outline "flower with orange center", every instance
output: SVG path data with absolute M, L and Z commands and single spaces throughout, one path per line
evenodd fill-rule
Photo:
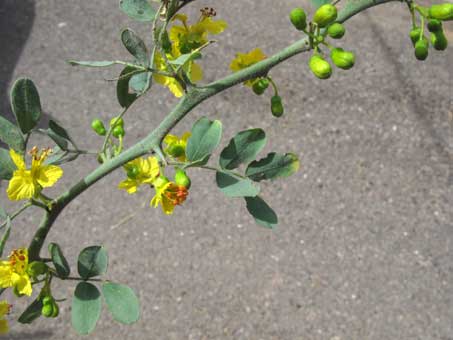
M 150 205 L 157 207 L 160 203 L 165 214 L 172 214 L 174 209 L 176 205 L 181 205 L 186 199 L 188 195 L 188 190 L 186 187 L 177 185 L 176 183 L 168 181 L 165 177 L 159 177 L 154 184 L 156 191 L 155 195 L 151 201 Z
M 45 160 L 52 151 L 49 149 L 43 149 L 40 153 L 37 147 L 33 147 L 31 151 L 29 152 L 32 157 L 31 169 L 27 169 L 23 156 L 10 149 L 10 156 L 17 168 L 14 172 L 7 189 L 7 195 L 10 200 L 16 200 L 29 199 L 37 196 L 43 188 L 53 186 L 63 174 L 63 170 L 59 167 L 54 165 L 48 165 L 44 164 Z
M 25 248 L 18 248 L 20 249 L 13 250 L 9 257 L 8 261 L 0 261 L 0 287 L 3 288 L 13 287 L 15 292 L 19 295 L 24 295 L 31 296 L 32 292 L 32 287 L 30 277 L 28 273 L 28 250 Z

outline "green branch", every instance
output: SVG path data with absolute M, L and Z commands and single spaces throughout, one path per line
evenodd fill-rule
M 227 76 L 205 86 L 190 88 L 171 112 L 165 118 L 155 130 L 142 140 L 119 155 L 107 161 L 78 182 L 66 192 L 56 199 L 51 211 L 46 213 L 29 247 L 30 261 L 39 259 L 39 254 L 46 238 L 52 226 L 59 214 L 66 205 L 92 185 L 102 178 L 129 161 L 148 153 L 153 152 L 160 153 L 162 140 L 175 125 L 182 119 L 196 106 L 208 98 L 247 80 L 266 75 L 275 66 L 294 56 L 310 49 L 308 38 L 298 41 L 272 56 L 247 68 Z M 374 6 L 393 1 L 401 2 L 404 0 L 363 0 L 359 1 L 348 2 L 344 9 L 340 12 L 337 21 L 343 22 L 360 12 Z

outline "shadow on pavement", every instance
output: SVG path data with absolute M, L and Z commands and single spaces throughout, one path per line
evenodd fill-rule
M 412 80 L 403 74 L 401 70 L 405 67 L 399 60 L 398 56 L 388 43 L 384 34 L 374 20 L 367 12 L 363 14 L 368 17 L 369 25 L 375 36 L 378 41 L 378 45 L 386 50 L 385 56 L 388 60 L 390 65 L 394 65 L 393 72 L 394 70 L 395 78 L 399 84 L 399 88 L 404 91 L 404 95 L 410 97 L 410 101 L 411 110 L 423 127 L 429 134 L 433 142 L 434 148 L 436 152 L 443 161 L 443 162 L 449 166 L 448 185 L 453 186 L 453 151 L 449 146 L 448 142 L 436 128 L 430 116 L 431 115 L 435 114 L 436 107 L 432 105 L 426 105 L 422 96 L 418 95 L 416 86 L 412 82 Z
M 11 78 L 24 46 L 30 34 L 33 25 L 35 14 L 35 5 L 33 0 L 0 0 L 0 44 L 1 48 L 0 53 L 0 114 L 10 120 L 14 120 L 9 103 L 9 87 L 12 80 Z
M 38 331 L 34 332 L 12 332 L 8 335 L 8 339 L 13 340 L 22 340 L 37 339 L 35 340 L 43 339 L 47 339 L 51 337 L 52 337 L 53 333 L 49 331 Z

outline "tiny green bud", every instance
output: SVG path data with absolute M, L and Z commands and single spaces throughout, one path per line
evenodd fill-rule
M 318 8 L 314 15 L 313 20 L 314 24 L 315 23 L 321 28 L 325 27 L 336 20 L 337 18 L 337 11 L 336 7 L 331 4 L 325 4 Z
M 53 311 L 51 315 L 52 318 L 54 318 L 58 317 L 59 313 L 59 308 L 58 304 L 55 303 L 55 300 L 53 304 L 52 308 L 53 306 Z
M 177 144 L 172 144 L 166 149 L 166 153 L 175 158 L 177 158 L 183 156 L 185 152 L 185 150 L 184 146 Z
M 119 126 L 124 127 L 124 122 L 123 118 L 117 117 L 115 117 L 110 120 L 110 126 Z
M 175 172 L 175 183 L 180 186 L 182 186 L 188 189 L 189 189 L 191 185 L 191 181 L 189 177 L 187 175 L 184 170 L 177 168 Z
M 305 29 L 307 25 L 306 19 L 306 15 L 305 11 L 301 8 L 294 8 L 290 13 L 290 20 L 292 24 L 293 24 L 295 28 L 301 31 Z
M 444 3 L 442 4 L 438 4 L 432 5 L 429 9 L 429 17 L 431 18 L 440 20 L 444 21 L 453 20 L 453 4 L 449 3 Z
M 431 33 L 431 42 L 433 46 L 436 50 L 442 51 L 446 49 L 448 45 L 448 41 L 443 31 L 441 30 L 438 31 L 433 33 Z
M 345 28 L 342 24 L 338 23 L 334 23 L 328 27 L 327 32 L 330 37 L 334 39 L 340 39 L 344 36 L 345 32 Z
M 416 27 L 411 30 L 409 35 L 413 45 L 415 46 L 415 43 L 420 39 L 421 33 L 421 29 L 420 27 Z
M 53 300 L 52 296 L 48 295 L 47 295 L 43 297 L 42 301 L 43 305 L 51 304 Z
M 349 69 L 353 67 L 355 62 L 355 57 L 354 53 L 347 51 L 345 51 L 341 48 L 333 48 L 330 55 L 333 63 L 338 67 L 345 70 Z
M 167 177 L 163 176 L 160 176 L 156 179 L 155 179 L 153 183 L 152 183 L 155 188 L 157 188 L 161 187 L 170 181 L 169 180 Z
M 442 30 L 442 22 L 440 20 L 434 19 L 430 19 L 428 22 L 427 27 L 430 32 L 436 32 L 440 30 Z
M 321 79 L 327 79 L 331 76 L 332 72 L 332 69 L 330 65 L 324 58 L 317 54 L 315 54 L 310 58 L 309 62 L 309 66 L 311 70 L 315 76 Z
M 284 112 L 284 108 L 281 97 L 277 95 L 274 95 L 271 99 L 271 111 L 274 117 L 280 117 L 282 116 Z
M 269 85 L 269 80 L 265 78 L 262 78 L 254 82 L 252 88 L 255 94 L 260 95 L 262 95 L 268 87 Z
M 138 175 L 140 171 L 136 165 L 131 165 L 133 166 L 129 166 L 127 170 L 127 177 L 131 179 L 135 179 Z
M 47 303 L 49 304 L 44 304 L 41 310 L 41 314 L 45 317 L 52 317 L 54 311 L 54 307 L 52 303 Z
M 428 50 L 429 44 L 426 38 L 424 36 L 423 39 L 419 40 L 415 43 L 415 55 L 418 60 L 425 60 L 428 56 Z
M 43 262 L 38 261 L 34 261 L 30 263 L 27 269 L 28 274 L 33 277 L 35 278 L 46 273 L 47 273 L 48 269 L 47 265 Z
M 121 136 L 122 138 L 125 134 L 125 132 L 122 126 L 120 125 L 118 125 L 113 128 L 112 134 L 115 138 L 119 138 Z
M 94 119 L 91 124 L 92 129 L 99 135 L 103 136 L 106 134 L 106 130 L 103 123 L 100 119 Z

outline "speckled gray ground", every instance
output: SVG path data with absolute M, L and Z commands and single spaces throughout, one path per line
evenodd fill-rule
M 290 151 L 299 154 L 303 169 L 290 179 L 264 185 L 264 196 L 280 215 L 280 226 L 274 231 L 261 229 L 249 218 L 241 200 L 228 200 L 216 189 L 211 174 L 192 171 L 193 185 L 188 202 L 171 217 L 145 206 L 151 197 L 148 191 L 131 197 L 115 188 L 123 174 L 113 173 L 74 201 L 59 218 L 49 238 L 63 245 L 72 265 L 81 247 L 102 242 L 110 251 L 110 278 L 132 285 L 142 299 L 142 318 L 135 326 L 120 326 L 104 312 L 92 339 L 200 339 L 447 340 L 453 339 L 453 148 L 452 74 L 453 48 L 442 54 L 433 52 L 425 64 L 415 61 L 408 38 L 409 18 L 404 5 L 392 2 L 349 20 L 344 46 L 357 52 L 357 65 L 351 72 L 338 72 L 327 82 L 315 80 L 306 66 L 308 56 L 299 56 L 271 71 L 286 101 L 287 114 L 279 121 L 271 117 L 266 99 L 256 97 L 242 87 L 236 87 L 201 105 L 183 121 L 177 132 L 185 131 L 201 114 L 224 122 L 224 145 L 235 132 L 248 127 L 262 127 L 268 132 L 269 145 L 265 150 Z M 113 85 L 102 80 L 118 73 L 78 69 L 65 65 L 66 58 L 89 59 L 128 58 L 118 39 L 119 29 L 128 25 L 145 34 L 150 28 L 132 23 L 116 9 L 116 0 L 68 1 L 1 0 L 0 5 L 0 68 L 1 110 L 8 115 L 9 109 L 3 94 L 15 77 L 27 75 L 39 86 L 45 111 L 65 125 L 84 148 L 96 148 L 100 142 L 88 128 L 93 116 L 111 117 L 119 110 Z M 228 65 L 234 53 L 260 46 L 269 55 L 300 37 L 288 23 L 287 14 L 294 5 L 308 5 L 306 0 L 233 0 L 229 1 L 201 1 L 189 11 L 194 14 L 199 6 L 213 5 L 230 26 L 202 63 L 209 81 L 228 73 Z M 165 90 L 156 88 L 150 96 L 134 107 L 127 121 L 127 144 L 144 136 L 176 102 Z M 8 339 L 75 339 L 80 337 L 70 328 L 70 302 L 61 303 L 61 318 L 54 322 L 38 322 L 33 328 L 14 325 Z M 15 222 L 11 243 L 18 244 L 28 241 L 39 218 L 38 211 L 33 211 Z M 96 160 L 85 159 L 66 167 L 60 190 L 96 167 Z M 70 296 L 73 284 L 58 285 L 56 295 Z M 447 33 L 453 42 L 453 25 L 447 24 Z M 127 222 L 118 227 L 118 221 L 134 213 Z M 19 301 L 13 316 L 24 306 Z M 7 199 L 1 194 L 2 206 Z

